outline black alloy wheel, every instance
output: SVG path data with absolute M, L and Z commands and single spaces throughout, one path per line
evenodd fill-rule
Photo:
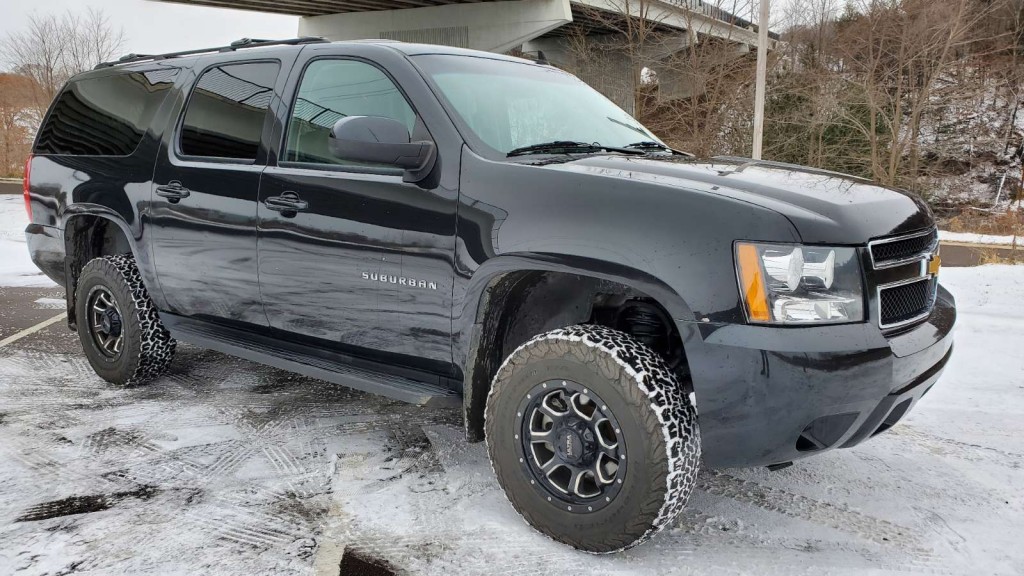
M 88 330 L 98 350 L 107 358 L 114 359 L 120 355 L 123 349 L 124 338 L 122 322 L 122 315 L 115 299 L 109 290 L 103 286 L 94 286 L 88 296 L 86 306 L 89 321 Z
M 599 510 L 613 501 L 622 486 L 627 461 L 626 448 L 618 422 L 607 406 L 595 392 L 578 383 L 567 380 L 550 380 L 537 385 L 524 398 L 517 415 L 523 467 L 531 482 L 548 502 L 575 513 L 589 513 Z

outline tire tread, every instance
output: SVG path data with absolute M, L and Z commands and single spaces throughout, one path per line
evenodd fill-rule
M 618 383 L 639 424 L 649 438 L 657 439 L 652 453 L 648 457 L 648 464 L 660 473 L 650 475 L 652 483 L 644 493 L 648 495 L 622 533 L 608 535 L 602 542 L 585 541 L 566 533 L 557 532 L 542 524 L 531 511 L 528 499 L 507 489 L 502 479 L 504 473 L 519 474 L 519 470 L 505 471 L 493 452 L 493 443 L 488 443 L 492 466 L 513 508 L 531 525 L 553 539 L 590 552 L 613 553 L 639 545 L 669 525 L 685 505 L 695 483 L 700 457 L 700 443 L 695 410 L 668 368 L 657 354 L 625 333 L 597 325 L 577 325 L 542 334 L 526 342 L 509 355 L 495 375 L 489 395 L 485 415 L 487 439 L 492 435 L 494 400 L 508 394 L 512 374 L 542 359 L 570 357 L 576 362 L 592 365 L 608 380 Z
M 141 339 L 137 353 L 133 350 L 134 357 L 129 359 L 127 373 L 117 383 L 124 386 L 135 386 L 155 378 L 164 372 L 173 358 L 176 348 L 176 342 L 161 322 L 156 308 L 149 295 L 133 257 L 126 254 L 98 257 L 88 262 L 83 268 L 79 278 L 79 286 L 82 279 L 92 275 L 99 275 L 109 287 L 115 289 L 120 285 L 131 300 L 128 310 L 123 311 L 123 316 L 131 316 L 136 322 Z M 83 306 L 83 295 L 79 294 L 75 299 Z M 129 353 L 127 343 L 123 353 Z M 87 345 L 84 339 L 88 336 L 83 335 L 83 346 Z

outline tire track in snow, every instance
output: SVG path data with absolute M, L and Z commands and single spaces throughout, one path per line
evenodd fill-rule
M 249 513 L 236 506 L 232 506 L 227 511 L 223 507 L 195 512 L 187 516 L 186 521 L 196 526 L 215 537 L 246 545 L 264 549 L 282 545 L 302 537 L 307 532 L 300 528 L 285 522 L 279 517 L 268 515 Z
M 93 457 L 103 455 L 110 457 L 109 452 L 116 452 L 116 457 L 131 460 L 137 460 L 161 451 L 160 447 L 154 444 L 143 434 L 129 430 L 123 430 L 113 427 L 109 427 L 86 436 L 80 446 L 80 454 L 85 457 Z
M 917 539 L 911 530 L 882 519 L 875 518 L 856 511 L 842 504 L 831 504 L 780 489 L 763 485 L 714 470 L 706 470 L 697 480 L 697 488 L 707 493 L 729 498 L 767 510 L 853 534 L 879 544 L 895 546 L 916 544 Z
M 893 428 L 889 433 L 898 437 L 906 439 L 925 450 L 939 456 L 948 456 L 971 462 L 985 462 L 1016 469 L 1024 466 L 1024 454 L 1005 451 L 999 449 L 937 436 L 920 431 L 911 425 L 907 424 Z
M 306 472 L 305 466 L 302 465 L 286 446 L 278 445 L 268 445 L 263 448 L 263 453 L 274 467 L 280 475 L 298 475 Z

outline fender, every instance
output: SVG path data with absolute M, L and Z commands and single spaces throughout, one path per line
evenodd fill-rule
M 485 293 L 499 278 L 509 273 L 529 271 L 549 271 L 590 277 L 614 282 L 632 287 L 657 301 L 675 320 L 692 321 L 695 317 L 684 299 L 663 281 L 648 273 L 619 264 L 571 255 L 527 253 L 513 253 L 490 258 L 475 271 L 467 283 L 461 307 L 453 320 L 455 329 L 455 360 L 457 365 L 463 365 L 468 357 L 464 346 L 460 346 L 461 342 L 468 341 L 468 334 L 473 330 L 473 326 L 482 322 L 486 313 Z
M 75 240 L 74 235 L 67 234 L 68 226 L 73 225 L 76 218 L 87 216 L 101 218 L 117 226 L 121 231 L 128 244 L 140 272 L 146 285 L 153 287 L 158 286 L 155 270 L 150 254 L 147 250 L 142 249 L 141 233 L 141 224 L 138 231 L 126 222 L 120 212 L 101 204 L 78 202 L 66 206 L 60 218 L 60 227 L 64 237 L 65 249 L 65 288 L 68 311 L 74 310 L 74 303 L 75 280 L 73 273 L 74 262 L 71 255 L 76 253 L 72 244 Z M 73 314 L 69 314 L 69 324 L 74 325 Z M 154 290 L 149 290 L 153 296 L 157 296 Z
M 487 335 L 498 327 L 488 324 L 488 312 L 490 295 L 502 277 L 515 272 L 546 271 L 570 274 L 618 283 L 634 289 L 655 300 L 676 320 L 688 321 L 694 318 L 692 311 L 683 298 L 663 281 L 648 273 L 619 264 L 571 255 L 531 253 L 513 253 L 488 259 L 474 273 L 467 283 L 461 306 L 456 305 L 458 315 L 453 318 L 453 360 L 464 370 L 463 405 L 468 440 L 473 441 L 482 440 L 482 415 L 489 383 L 489 375 L 496 367 L 491 356 L 481 349 L 493 345 Z

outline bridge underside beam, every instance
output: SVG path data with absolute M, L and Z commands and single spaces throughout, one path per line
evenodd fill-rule
M 415 7 L 483 2 L 500 0 L 149 0 L 154 1 L 176 3 L 209 7 L 246 10 L 261 12 L 300 16 L 313 16 L 374 10 L 388 10 Z
M 569 0 L 516 0 L 512 1 L 444 5 L 381 11 L 358 12 L 302 17 L 299 23 L 299 35 L 324 36 L 331 40 L 344 40 L 382 38 L 421 43 L 440 44 L 501 53 L 506 52 L 572 21 L 572 14 Z
M 650 29 L 665 28 L 688 31 L 696 35 L 710 36 L 740 43 L 756 46 L 758 38 L 756 31 L 735 24 L 727 19 L 716 17 L 710 5 L 690 0 L 650 0 L 646 2 L 633 2 L 625 0 L 573 0 L 577 12 L 584 12 L 589 9 L 595 13 L 612 14 L 628 16 L 636 21 L 641 20 L 648 22 L 642 26 Z

